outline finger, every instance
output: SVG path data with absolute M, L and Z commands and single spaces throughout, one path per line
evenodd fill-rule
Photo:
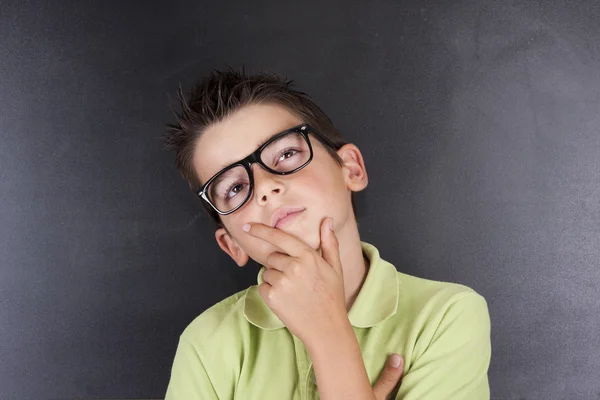
M 263 274 L 263 282 L 265 282 L 272 286 L 279 286 L 279 283 L 284 276 L 283 272 L 279 270 L 275 269 L 266 269 Z
M 401 380 L 404 366 L 404 361 L 402 357 L 397 354 L 393 354 L 388 360 L 384 368 L 377 381 L 373 387 L 373 391 L 377 400 L 386 400 Z M 395 368 L 392 364 L 393 360 L 399 361 L 399 365 Z
M 299 257 L 310 249 L 307 244 L 279 229 L 273 228 L 261 223 L 249 223 L 244 225 L 243 230 L 253 237 L 256 237 L 266 241 L 277 247 L 285 253 L 294 257 Z
M 333 229 L 330 229 L 330 223 L 333 227 L 333 221 L 331 217 L 327 217 L 321 224 L 321 243 L 320 245 L 322 258 L 330 265 L 341 275 L 343 274 L 341 264 L 339 250 L 339 243 Z
M 271 301 L 270 301 L 272 294 L 273 287 L 268 283 L 266 282 L 262 282 L 262 283 L 258 285 L 257 290 L 262 299 L 264 300 L 267 305 L 270 305 Z
M 278 252 L 272 252 L 267 258 L 264 266 L 267 270 L 274 269 L 279 271 L 284 272 L 293 258 L 286 254 Z

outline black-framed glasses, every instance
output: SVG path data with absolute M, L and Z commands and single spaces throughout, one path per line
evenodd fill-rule
M 254 185 L 254 180 L 251 168 L 252 163 L 257 163 L 268 172 L 279 175 L 286 175 L 294 173 L 308 165 L 313 157 L 313 150 L 308 135 L 309 131 L 314 131 L 308 124 L 302 124 L 277 134 L 271 138 L 254 152 L 243 159 L 228 166 L 217 173 L 202 186 L 197 194 L 201 199 L 205 201 L 220 215 L 229 215 L 244 205 L 251 196 Z

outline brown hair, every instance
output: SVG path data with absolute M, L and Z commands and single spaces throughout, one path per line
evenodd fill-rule
M 167 124 L 167 133 L 164 138 L 164 145 L 166 150 L 175 149 L 175 166 L 186 181 L 193 192 L 197 193 L 202 185 L 192 163 L 194 148 L 197 140 L 208 127 L 223 120 L 230 115 L 246 106 L 260 104 L 276 104 L 284 107 L 304 122 L 312 126 L 317 132 L 312 132 L 325 146 L 328 152 L 341 167 L 344 163 L 336 151 L 348 142 L 344 140 L 327 115 L 312 100 L 306 93 L 292 89 L 293 80 L 282 79 L 273 73 L 247 74 L 242 67 L 240 72 L 230 68 L 226 71 L 212 70 L 209 76 L 197 81 L 192 88 L 189 99 L 186 99 L 180 84 L 177 94 L 182 113 L 177 113 L 170 107 L 176 119 L 176 124 Z M 212 220 L 216 223 L 217 228 L 224 227 L 219 214 L 203 201 L 201 201 Z M 355 213 L 354 193 L 352 194 L 352 206 Z

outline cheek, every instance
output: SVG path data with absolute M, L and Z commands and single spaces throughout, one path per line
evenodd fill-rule
M 271 244 L 264 241 L 260 239 L 254 238 L 250 238 L 243 244 L 247 248 L 246 252 L 250 258 L 261 265 L 265 265 L 267 259 L 270 254 L 279 250 Z
M 229 222 L 234 230 L 238 243 L 250 258 L 260 263 L 271 253 L 277 249 L 274 246 L 263 240 L 249 235 L 241 229 L 244 224 L 251 221 L 260 221 L 259 217 L 252 214 L 250 208 L 245 208 L 242 212 L 242 209 L 238 214 L 236 213 Z
M 303 186 L 310 197 L 310 203 L 322 205 L 328 208 L 336 207 L 343 198 L 346 191 L 343 176 L 340 171 L 335 170 L 337 163 L 335 167 L 328 165 L 315 165 L 316 168 L 312 170 L 310 175 L 303 180 Z M 319 171 L 328 171 L 326 174 Z

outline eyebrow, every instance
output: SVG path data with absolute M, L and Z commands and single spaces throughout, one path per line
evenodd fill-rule
M 278 132 L 262 140 L 256 145 L 255 150 L 251 153 L 253 153 L 274 137 L 282 133 L 290 130 L 292 128 L 288 128 L 286 129 Z M 236 160 L 236 161 L 226 164 L 220 167 L 217 171 L 217 173 L 221 171 L 227 167 L 239 161 L 240 160 Z M 248 156 L 247 154 L 244 158 Z
M 255 148 L 256 149 L 260 148 L 262 146 L 269 141 L 269 140 L 283 132 L 286 132 L 284 131 L 280 131 L 260 141 Z

